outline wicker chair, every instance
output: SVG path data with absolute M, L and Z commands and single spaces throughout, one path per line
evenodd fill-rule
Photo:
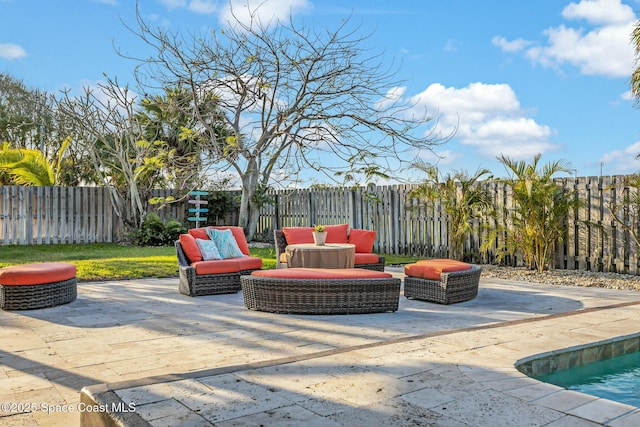
M 240 275 L 249 274 L 255 270 L 243 270 L 233 273 L 228 273 L 197 275 L 195 268 L 190 265 L 191 264 L 184 251 L 179 241 L 175 241 L 175 246 L 177 255 L 179 272 L 179 290 L 181 294 L 192 296 L 214 295 L 218 294 L 235 293 L 241 290 L 240 279 Z
M 281 261 L 281 254 L 285 253 L 286 248 L 287 244 L 286 238 L 282 230 L 274 230 L 274 240 L 276 255 L 276 269 L 287 268 L 287 264 L 282 262 Z M 385 260 L 384 256 L 378 256 L 378 262 L 369 264 L 356 264 L 355 267 L 358 268 L 363 268 L 376 271 L 384 271 L 385 264 Z
M 474 299 L 478 293 L 479 281 L 482 269 L 480 267 L 473 265 L 470 270 L 442 273 L 440 281 L 406 276 L 404 280 L 404 293 L 405 297 L 443 304 L 448 304 L 466 301 Z

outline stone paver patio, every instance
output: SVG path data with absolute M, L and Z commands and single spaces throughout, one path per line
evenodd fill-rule
M 0 426 L 80 426 L 80 410 L 92 409 L 80 404 L 80 389 L 100 402 L 113 398 L 132 411 L 121 416 L 130 424 L 161 426 L 192 425 L 240 426 L 269 425 L 349 426 L 360 425 L 383 426 L 394 425 L 499 426 L 640 425 L 639 409 L 530 380 L 514 368 L 515 362 L 530 355 L 640 332 L 640 294 L 628 291 L 536 285 L 482 278 L 477 299 L 447 307 L 401 297 L 398 313 L 324 316 L 281 315 L 245 310 L 241 293 L 193 298 L 177 293 L 177 278 L 78 284 L 78 299 L 70 304 L 43 310 L 0 312 Z

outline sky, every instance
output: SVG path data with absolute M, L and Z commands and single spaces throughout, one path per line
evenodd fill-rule
M 292 17 L 314 27 L 335 29 L 345 17 L 359 24 L 364 32 L 372 33 L 367 43 L 384 53 L 385 61 L 401 64 L 397 77 L 401 84 L 388 92 L 436 113 L 439 132 L 446 134 L 456 128 L 455 135 L 434 153 L 420 153 L 423 160 L 437 163 L 442 172 L 487 168 L 497 175 L 505 175 L 504 166 L 495 158 L 501 155 L 530 162 L 537 153 L 542 155 L 541 162 L 569 161 L 577 176 L 615 175 L 640 172 L 640 160 L 634 159 L 640 152 L 640 109 L 630 97 L 629 82 L 636 61 L 630 35 L 640 16 L 640 0 L 396 0 L 248 0 L 253 6 L 261 2 L 260 13 L 283 18 Z M 130 80 L 135 63 L 117 54 L 116 47 L 134 55 L 144 51 L 144 46 L 126 26 L 136 28 L 135 0 L 0 0 L 0 73 L 7 73 L 31 88 L 54 92 L 67 88 L 80 93 L 82 87 L 95 85 L 107 75 L 123 81 Z M 228 1 L 213 0 L 138 0 L 141 17 L 166 29 L 185 32 L 224 27 L 229 15 Z M 232 0 L 239 11 L 247 0 Z

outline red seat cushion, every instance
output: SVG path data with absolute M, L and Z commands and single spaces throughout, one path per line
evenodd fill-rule
M 404 269 L 405 275 L 417 278 L 422 278 L 430 280 L 441 280 L 441 273 L 446 273 L 469 270 L 472 266 L 470 264 L 454 260 L 446 259 L 434 259 L 432 260 L 422 260 L 412 264 L 407 264 Z
M 23 285 L 35 285 L 60 282 L 76 277 L 76 267 L 72 264 L 56 262 L 25 264 L 6 267 L 0 269 L 0 285 L 14 286 Z
M 309 279 L 360 279 L 383 278 L 389 278 L 394 277 L 389 273 L 358 268 L 350 269 L 337 269 L 315 268 L 290 268 L 286 269 L 262 270 L 252 272 L 251 275 L 255 276 L 272 278 Z
M 380 262 L 379 260 L 379 256 L 377 254 L 369 253 L 357 253 L 355 254 L 354 263 L 355 265 L 364 264 L 376 264 Z
M 241 270 L 240 262 L 239 264 L 236 259 L 223 259 L 221 260 L 211 260 L 195 262 L 190 265 L 195 268 L 196 275 L 209 275 L 213 274 L 236 273 Z
M 254 270 L 262 268 L 262 259 L 257 257 L 252 257 L 246 256 L 248 257 L 233 258 L 239 264 L 240 270 Z

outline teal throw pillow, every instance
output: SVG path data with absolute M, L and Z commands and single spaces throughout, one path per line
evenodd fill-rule
M 207 233 L 212 241 L 214 241 L 218 249 L 222 259 L 236 258 L 245 256 L 240 249 L 230 229 L 222 230 L 207 228 Z
M 218 260 L 223 259 L 221 255 L 215 242 L 211 240 L 207 240 L 198 238 L 196 238 L 196 242 L 199 248 L 202 255 L 203 260 Z

